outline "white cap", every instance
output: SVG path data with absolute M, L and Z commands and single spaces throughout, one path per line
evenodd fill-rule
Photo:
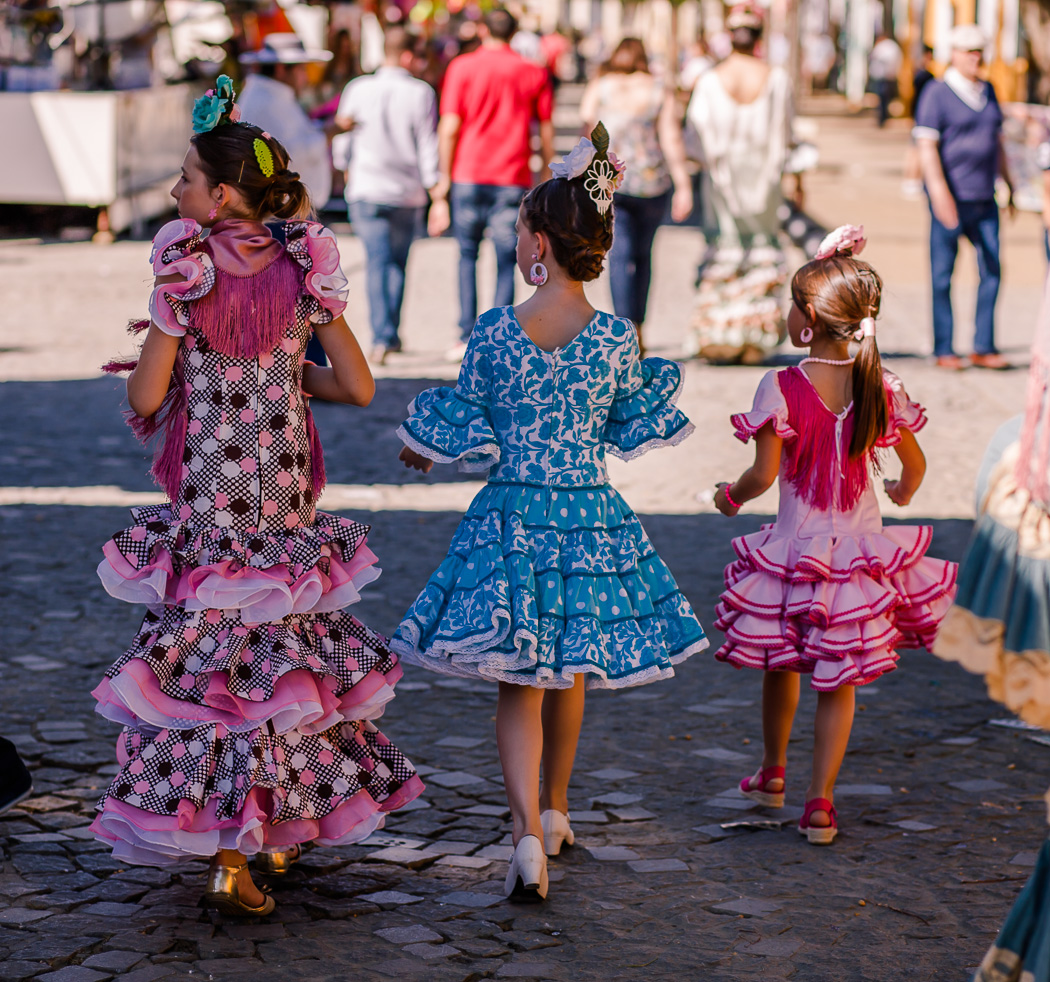
M 969 51 L 984 50 L 988 42 L 982 29 L 977 24 L 963 24 L 952 27 L 949 38 L 952 49 Z
M 246 52 L 240 55 L 238 59 L 241 64 L 249 65 L 256 64 L 297 64 L 315 62 L 326 62 L 332 59 L 334 53 L 320 49 L 307 49 L 297 34 L 287 33 L 272 33 L 266 36 L 260 49 L 256 51 Z

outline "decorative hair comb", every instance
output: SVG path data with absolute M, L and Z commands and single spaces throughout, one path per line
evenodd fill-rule
M 554 177 L 569 180 L 584 177 L 584 186 L 600 215 L 606 216 L 612 203 L 614 193 L 623 182 L 626 165 L 609 151 L 609 134 L 600 120 L 591 133 L 591 139 L 582 138 L 569 154 L 559 162 L 552 162 L 549 167 Z
M 864 226 L 848 225 L 840 226 L 830 233 L 822 241 L 813 259 L 822 260 L 837 255 L 852 257 L 859 255 L 863 250 L 867 241 L 864 235 Z
M 232 79 L 226 75 L 219 75 L 216 81 L 216 88 L 207 90 L 206 94 L 194 101 L 192 119 L 193 132 L 199 134 L 209 132 L 218 126 L 238 122 L 240 118 L 240 112 L 234 102 L 235 93 Z

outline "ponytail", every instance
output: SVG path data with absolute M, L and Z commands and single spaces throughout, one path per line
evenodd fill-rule
M 880 354 L 873 334 L 862 338 L 852 369 L 852 383 L 854 414 L 854 425 L 849 448 L 849 459 L 857 459 L 868 453 L 885 431 L 888 424 L 889 414 Z

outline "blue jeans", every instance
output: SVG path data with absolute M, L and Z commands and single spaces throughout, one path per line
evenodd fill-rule
M 652 271 L 652 251 L 655 235 L 667 212 L 671 191 L 653 197 L 643 197 L 614 193 L 614 240 L 609 254 L 610 284 L 615 315 L 625 317 L 640 325 L 645 321 Z
M 930 247 L 933 309 L 934 354 L 938 356 L 953 355 L 953 317 L 951 303 L 951 281 L 957 254 L 960 236 L 965 236 L 974 246 L 977 254 L 979 277 L 975 318 L 975 332 L 973 349 L 976 354 L 996 353 L 994 338 L 994 312 L 1000 281 L 999 238 L 999 213 L 995 201 L 956 201 L 960 223 L 953 229 L 946 228 L 931 212 Z
M 405 272 L 411 245 L 421 225 L 423 208 L 395 206 L 359 201 L 349 203 L 349 212 L 354 232 L 361 238 L 366 251 L 366 282 L 373 344 L 391 348 L 400 345 L 399 331 L 405 282 Z
M 497 279 L 493 307 L 499 307 L 513 304 L 517 238 L 515 227 L 519 207 L 526 189 L 514 186 L 453 184 L 450 192 L 451 227 L 459 248 L 459 290 L 461 313 L 459 324 L 462 341 L 468 339 L 477 318 L 476 266 L 481 242 L 487 227 L 490 232 L 496 255 Z

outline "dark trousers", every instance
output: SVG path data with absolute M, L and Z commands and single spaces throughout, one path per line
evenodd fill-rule
M 373 344 L 389 348 L 400 344 L 399 331 L 405 284 L 405 273 L 411 245 L 420 228 L 424 208 L 418 207 L 405 207 L 359 201 L 350 203 L 349 212 L 354 232 L 362 239 L 366 252 L 366 284 Z
M 965 236 L 974 246 L 977 254 L 979 277 L 975 318 L 974 352 L 978 354 L 995 353 L 994 332 L 994 311 L 1000 284 L 999 235 L 999 211 L 995 201 L 956 201 L 960 223 L 954 228 L 947 228 L 931 213 L 930 247 L 933 311 L 934 353 L 937 357 L 953 354 L 953 316 L 951 302 L 951 282 L 961 236 Z
M 666 214 L 672 192 L 668 191 L 655 197 L 643 197 L 614 193 L 614 242 L 609 254 L 610 282 L 615 316 L 627 318 L 640 325 L 645 321 L 652 272 L 652 252 L 655 235 Z
M 889 117 L 889 106 L 896 93 L 896 82 L 892 79 L 878 79 L 874 81 L 874 88 L 878 98 L 878 126 L 882 128 Z
M 497 279 L 493 307 L 507 306 L 513 303 L 517 237 L 515 228 L 519 207 L 526 189 L 514 186 L 453 184 L 450 192 L 451 227 L 459 248 L 459 290 L 461 313 L 459 324 L 462 340 L 468 339 L 477 318 L 477 295 L 476 268 L 480 245 L 487 227 L 490 232 L 496 255 Z

